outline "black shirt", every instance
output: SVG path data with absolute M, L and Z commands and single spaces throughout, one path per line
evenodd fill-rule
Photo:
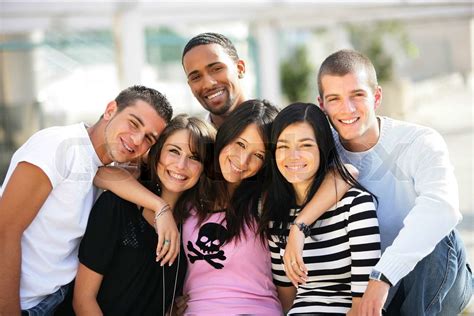
M 170 268 L 167 264 L 163 267 L 155 261 L 156 255 L 157 234 L 152 226 L 143 218 L 142 213 L 136 205 L 122 199 L 110 192 L 104 192 L 94 205 L 90 215 L 86 231 L 79 249 L 79 261 L 92 270 L 104 276 L 97 297 L 97 301 L 104 315 L 163 315 L 172 302 L 176 279 L 176 296 L 180 295 L 186 270 L 186 259 L 181 248 L 179 257 Z M 179 260 L 179 270 L 177 270 Z

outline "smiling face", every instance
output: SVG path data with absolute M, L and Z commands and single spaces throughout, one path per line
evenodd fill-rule
M 215 44 L 210 44 L 206 45 L 200 45 L 189 50 L 183 58 L 183 65 L 192 93 L 204 108 L 216 116 L 227 116 L 239 104 L 245 100 L 242 89 L 239 77 L 245 73 L 245 65 L 242 60 L 234 61 L 225 51 L 222 46 Z
M 203 166 L 196 154 L 191 151 L 190 142 L 190 131 L 183 129 L 175 132 L 168 137 L 163 145 L 157 167 L 157 174 L 160 180 L 163 192 L 165 190 L 175 193 L 181 193 L 193 187 L 198 181 L 203 170 Z
M 119 112 L 115 102 L 109 103 L 103 117 L 106 122 L 105 131 L 105 143 L 104 145 L 106 154 L 103 163 L 106 164 L 113 161 L 118 162 L 128 162 L 142 155 L 155 143 L 157 138 L 164 128 L 166 124 L 165 120 L 146 102 L 138 100 L 132 105 L 128 106 Z
M 280 172 L 287 181 L 292 184 L 298 196 L 304 197 L 315 176 L 320 164 L 320 154 L 313 128 L 306 122 L 298 122 L 290 125 L 285 128 L 278 137 L 276 146 L 275 157 L 277 167 Z
M 349 73 L 343 76 L 331 75 L 325 75 L 321 78 L 321 82 L 323 91 L 323 99 L 319 98 L 320 105 L 327 115 L 331 123 L 338 133 L 340 138 L 347 149 L 353 151 L 364 151 L 375 145 L 379 136 L 379 128 L 375 112 L 375 109 L 380 105 L 382 98 L 382 89 L 378 86 L 374 89 L 369 85 L 367 75 L 365 70 L 358 71 Z
M 223 148 L 219 154 L 219 163 L 224 179 L 229 183 L 237 185 L 244 179 L 254 176 L 260 170 L 263 165 L 265 157 L 265 145 L 257 127 L 255 124 L 250 124 L 244 129 L 242 133 Z

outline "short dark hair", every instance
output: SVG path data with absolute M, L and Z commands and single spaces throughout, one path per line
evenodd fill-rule
M 186 45 L 183 50 L 182 57 L 182 62 L 184 57 L 188 51 L 197 46 L 203 45 L 216 44 L 220 45 L 225 51 L 231 59 L 238 63 L 239 57 L 236 49 L 234 45 L 227 37 L 223 35 L 218 33 L 206 32 L 207 33 L 202 33 L 192 38 Z
M 346 49 L 344 50 L 340 50 L 327 57 L 322 63 L 318 73 L 318 78 L 317 78 L 319 94 L 322 99 L 323 97 L 322 77 L 326 75 L 330 75 L 343 76 L 349 73 L 353 73 L 360 70 L 364 70 L 366 72 L 368 79 L 368 84 L 375 90 L 378 84 L 375 68 L 369 58 L 357 51 Z
M 165 96 L 157 90 L 140 85 L 135 85 L 122 90 L 119 94 L 115 99 L 117 106 L 119 112 L 129 106 L 134 105 L 137 100 L 141 100 L 151 105 L 162 119 L 167 123 L 169 123 L 173 114 L 173 111 L 171 105 Z

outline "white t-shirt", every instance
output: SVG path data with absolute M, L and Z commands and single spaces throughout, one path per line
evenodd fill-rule
M 1 195 L 18 163 L 27 162 L 40 168 L 48 177 L 53 187 L 52 191 L 32 222 L 24 232 L 21 240 L 22 256 L 20 289 L 21 309 L 27 309 L 35 306 L 46 296 L 56 291 L 59 287 L 72 281 L 75 276 L 78 265 L 77 253 L 79 244 L 84 233 L 92 205 L 96 197 L 96 191 L 93 186 L 93 179 L 98 168 L 102 164 L 96 153 L 84 124 L 80 123 L 68 126 L 47 128 L 36 133 L 21 147 L 13 155 L 3 186 L 0 190 Z

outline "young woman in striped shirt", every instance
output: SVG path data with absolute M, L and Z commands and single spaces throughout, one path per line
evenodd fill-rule
M 267 232 L 271 254 L 273 276 L 283 308 L 288 314 L 335 315 L 355 314 L 358 302 L 365 291 L 372 266 L 376 264 L 380 256 L 380 238 L 373 197 L 349 174 L 340 160 L 336 151 L 330 127 L 324 113 L 314 104 L 295 103 L 288 106 L 280 112 L 273 123 L 271 136 L 272 176 L 264 206 L 264 217 L 261 228 L 269 227 Z M 299 212 L 314 195 L 327 173 L 336 170 L 351 187 L 339 201 L 334 195 L 335 204 L 322 215 L 316 222 L 309 226 L 294 221 Z M 283 256 L 290 225 L 295 225 L 306 235 L 303 253 L 304 263 L 308 269 L 306 282 L 295 288 L 284 272 Z M 291 262 L 290 267 L 296 266 L 297 262 Z

